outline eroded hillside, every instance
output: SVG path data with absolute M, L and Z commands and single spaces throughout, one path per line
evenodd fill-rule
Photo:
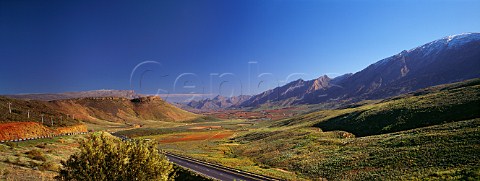
M 145 97 L 133 99 L 110 97 L 105 97 L 103 98 L 82 98 L 76 99 L 51 101 L 46 104 L 49 108 L 73 115 L 78 119 L 88 121 L 106 120 L 107 121 L 121 123 L 140 123 L 144 120 L 171 121 L 182 121 L 194 119 L 199 117 L 198 115 L 185 111 L 166 102 L 159 97 Z
M 90 98 L 83 98 L 63 100 L 47 101 L 39 101 L 31 100 L 29 101 L 0 97 L 0 111 L 4 112 L 0 118 L 0 122 L 19 122 L 28 121 L 41 122 L 43 117 L 45 125 L 52 126 L 51 122 L 53 121 L 53 127 L 58 126 L 65 126 L 79 124 L 81 121 L 86 122 L 102 120 L 110 122 L 123 123 L 129 122 L 140 123 L 144 120 L 163 121 L 180 121 L 191 120 L 199 117 L 198 115 L 185 111 L 170 104 L 164 101 L 159 97 L 152 96 L 133 99 L 114 97 Z M 11 113 L 10 114 L 9 105 L 10 104 Z

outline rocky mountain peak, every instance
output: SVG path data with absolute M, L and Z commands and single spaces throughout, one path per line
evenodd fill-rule
M 327 75 L 323 75 L 316 79 L 314 79 L 312 84 L 308 90 L 307 89 L 307 93 L 313 92 L 321 89 L 325 89 L 329 87 L 330 86 L 330 82 L 331 80 Z

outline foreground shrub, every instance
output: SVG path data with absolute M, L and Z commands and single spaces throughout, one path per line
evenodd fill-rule
M 92 135 L 86 140 L 81 142 L 80 152 L 73 155 L 66 161 L 62 161 L 63 168 L 57 178 L 59 180 L 93 180 L 97 181 L 110 180 L 173 180 L 173 166 L 164 155 L 160 154 L 154 143 L 150 142 L 135 141 L 123 142 L 116 138 L 106 133 Z

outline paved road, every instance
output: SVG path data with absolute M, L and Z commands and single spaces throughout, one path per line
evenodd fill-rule
M 245 181 L 281 181 L 278 179 L 269 177 L 251 173 L 238 170 L 227 167 L 198 160 L 178 155 L 172 153 L 164 152 L 165 156 L 172 162 L 180 166 L 187 168 L 196 172 L 215 179 L 225 181 L 231 181 L 235 180 L 240 181 L 240 180 Z M 128 138 L 123 136 L 115 135 L 123 140 L 131 140 Z
M 214 165 L 199 161 L 167 153 L 166 155 L 170 161 L 179 165 L 185 167 L 209 177 L 220 180 L 225 181 L 242 180 L 247 181 L 270 180 L 279 180 L 277 179 L 271 178 L 259 175 L 238 171 L 230 168 L 219 166 Z

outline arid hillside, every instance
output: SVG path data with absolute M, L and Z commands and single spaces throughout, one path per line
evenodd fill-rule
M 76 119 L 87 121 L 92 121 L 103 120 L 111 122 L 124 123 L 140 123 L 144 120 L 173 121 L 182 121 L 194 119 L 200 116 L 193 113 L 188 112 L 174 106 L 166 102 L 159 97 L 155 97 L 145 97 L 132 99 L 112 97 L 96 98 L 84 98 L 64 100 L 49 101 L 46 105 L 50 108 L 67 114 L 74 115 Z
M 44 125 L 51 127 L 61 127 L 81 124 L 81 122 L 89 122 L 98 123 L 99 121 L 119 123 L 136 124 L 141 124 L 144 120 L 173 122 L 180 121 L 190 120 L 200 117 L 197 115 L 180 109 L 164 101 L 159 97 L 145 97 L 133 99 L 114 97 L 90 98 L 84 98 L 48 101 L 24 100 L 13 99 L 4 97 L 0 97 L 0 122 L 42 122 L 42 116 Z
M 0 123 L 9 122 L 42 122 L 42 117 L 44 125 L 51 127 L 59 127 L 75 125 L 80 124 L 79 119 L 74 119 L 72 115 L 66 115 L 69 113 L 62 112 L 52 107 L 49 102 L 32 100 L 27 101 L 25 100 L 14 99 L 0 96 Z

